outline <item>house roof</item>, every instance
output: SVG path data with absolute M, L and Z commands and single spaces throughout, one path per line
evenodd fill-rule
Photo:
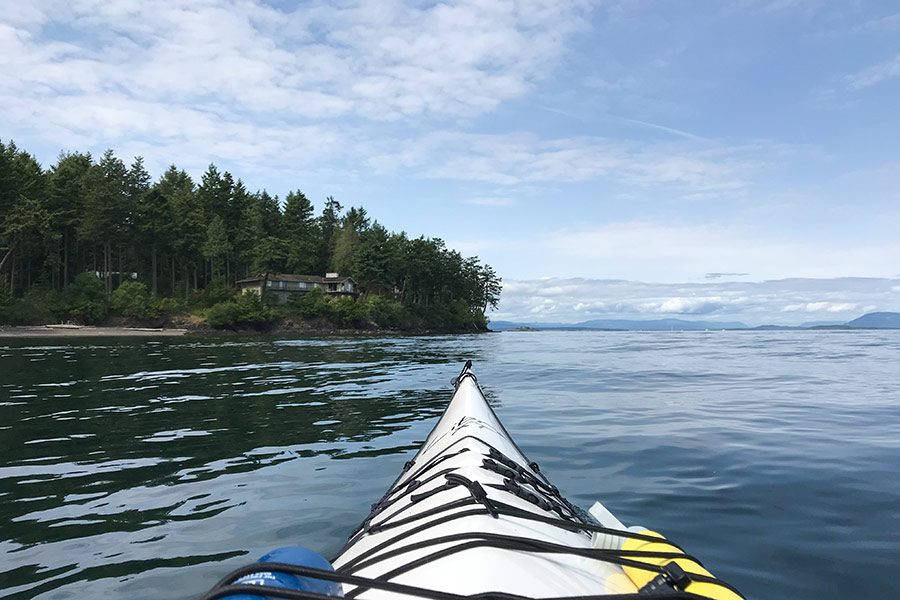
M 356 283 L 350 276 L 332 277 L 325 277 L 313 275 L 291 274 L 269 274 L 268 279 L 272 281 L 301 282 L 312 283 L 343 283 L 348 281 Z M 235 282 L 238 284 L 260 282 L 264 280 L 266 276 L 260 275 L 259 276 L 242 279 Z

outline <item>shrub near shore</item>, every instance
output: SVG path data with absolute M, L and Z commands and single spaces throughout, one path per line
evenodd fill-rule
M 268 298 L 262 302 L 256 294 L 241 294 L 213 305 L 201 313 L 209 325 L 221 329 L 247 329 L 264 330 L 274 328 L 377 330 L 381 329 L 415 331 L 433 330 L 448 331 L 482 331 L 486 329 L 486 321 L 479 315 L 473 315 L 465 305 L 437 306 L 428 311 L 417 312 L 410 310 L 397 300 L 384 296 L 373 294 L 357 297 L 330 297 L 318 288 L 305 294 L 297 294 L 286 304 L 270 304 Z
M 0 325 L 35 325 L 48 323 L 67 322 L 85 325 L 106 325 L 159 326 L 190 323 L 194 328 L 207 326 L 214 329 L 267 331 L 274 328 L 311 330 L 356 329 L 362 330 L 453 331 L 478 331 L 486 329 L 486 321 L 480 313 L 474 313 L 463 303 L 434 305 L 425 310 L 412 309 L 395 299 L 376 294 L 369 294 L 356 297 L 329 297 L 321 288 L 293 296 L 288 303 L 278 304 L 268 295 L 263 302 L 256 294 L 238 294 L 222 282 L 214 283 L 185 302 L 165 297 L 152 297 L 144 283 L 128 280 L 115 289 L 107 306 L 101 280 L 92 273 L 82 273 L 61 293 L 45 287 L 36 286 L 21 298 L 14 298 L 5 287 L 0 286 Z

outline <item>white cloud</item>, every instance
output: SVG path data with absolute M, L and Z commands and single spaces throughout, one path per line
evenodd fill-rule
M 776 160 L 789 150 L 786 146 L 759 144 L 738 146 L 710 143 L 668 143 L 646 144 L 633 141 L 591 137 L 543 139 L 531 134 L 480 134 L 445 131 L 437 131 L 400 141 L 390 140 L 366 150 L 368 166 L 382 172 L 395 172 L 416 169 L 426 178 L 477 182 L 505 186 L 553 182 L 581 182 L 601 179 L 637 187 L 666 186 L 669 193 L 701 195 L 737 192 L 746 186 L 752 173 L 765 163 Z
M 822 0 L 740 0 L 737 6 L 747 9 L 758 10 L 771 13 L 785 11 L 789 11 L 814 12 L 823 6 Z
M 304 3 L 291 13 L 258 2 L 237 0 L 116 2 L 39 0 L 33 3 L 13 3 L 0 13 L 0 128 L 14 136 L 26 122 L 30 133 L 57 145 L 95 149 L 142 142 L 164 156 L 203 162 L 222 152 L 247 163 L 319 164 L 338 138 L 350 149 L 361 137 L 350 123 L 360 119 L 376 122 L 423 118 L 448 119 L 477 116 L 527 92 L 563 54 L 568 37 L 583 26 L 583 3 L 534 0 L 499 3 L 474 0 L 448 5 L 398 2 Z M 282 141 L 292 137 L 301 148 L 294 150 Z M 316 131 L 322 138 L 306 137 Z
M 872 277 L 894 277 L 900 262 L 900 243 L 888 235 L 874 234 L 856 241 L 824 232 L 817 236 L 799 235 L 795 230 L 770 227 L 771 211 L 767 211 L 765 226 L 723 224 L 719 222 L 663 223 L 644 221 L 613 221 L 603 225 L 553 229 L 533 233 L 526 239 L 512 233 L 452 240 L 452 245 L 482 257 L 507 279 L 524 279 L 536 276 L 617 278 L 625 280 L 638 277 L 645 281 L 669 282 L 707 280 L 706 274 L 733 274 L 722 279 L 745 278 L 748 273 L 756 280 L 796 277 L 830 278 L 851 276 Z M 896 222 L 897 217 L 885 212 L 880 216 L 883 225 Z
M 134 3 L 86 1 L 72 3 L 40 2 L 27 15 L 12 20 L 19 42 L 5 54 L 18 66 L 6 74 L 19 89 L 37 86 L 49 90 L 69 89 L 84 93 L 121 89 L 141 99 L 168 103 L 203 100 L 214 95 L 219 102 L 230 100 L 241 110 L 259 113 L 277 110 L 314 118 L 352 114 L 380 120 L 431 113 L 440 116 L 474 115 L 493 108 L 501 102 L 522 94 L 547 66 L 563 54 L 565 37 L 581 26 L 580 8 L 572 3 L 515 2 L 511 3 L 470 2 L 424 6 L 393 2 L 359 2 L 341 6 L 326 2 L 306 4 L 292 14 L 253 2 L 214 0 L 208 2 L 160 1 Z M 49 33 L 52 21 L 72 24 L 69 35 Z M 46 50 L 64 45 L 66 53 Z
M 892 242 L 852 245 L 778 238 L 766 233 L 717 224 L 713 226 L 647 223 L 643 222 L 620 222 L 593 228 L 555 231 L 532 244 L 537 255 L 551 255 L 575 265 L 592 264 L 609 276 L 627 277 L 629 273 L 639 272 L 649 279 L 664 281 L 689 280 L 711 272 L 729 272 L 752 273 L 757 277 L 787 277 L 799 272 L 810 277 L 837 277 L 849 275 L 884 276 L 893 273 L 900 258 L 900 243 Z
M 892 58 L 863 70 L 855 74 L 847 76 L 845 79 L 850 88 L 857 90 L 873 86 L 886 80 L 900 76 L 900 53 Z
M 819 313 L 823 312 L 832 313 L 844 313 L 858 309 L 859 303 L 817 301 L 819 302 L 811 302 L 796 304 L 791 304 L 786 306 L 781 310 L 784 312 L 796 312 Z
M 0 124 L 13 138 L 24 122 L 30 134 L 70 149 L 139 148 L 152 166 L 177 156 L 180 164 L 199 165 L 224 158 L 256 171 L 277 166 L 284 172 L 342 161 L 404 176 L 513 186 L 605 180 L 641 187 L 667 185 L 674 194 L 697 195 L 726 193 L 742 189 L 753 171 L 780 150 L 758 145 L 737 146 L 694 140 L 662 145 L 585 136 L 544 139 L 532 134 L 470 134 L 439 126 L 488 113 L 503 103 L 526 95 L 562 59 L 571 36 L 585 28 L 590 6 L 580 1 L 465 2 L 429 5 L 399 2 L 306 3 L 291 13 L 256 2 L 231 0 L 118 2 L 44 0 L 0 17 Z M 502 193 L 493 202 L 508 202 Z M 488 201 L 482 193 L 472 199 Z
M 886 32 L 890 32 L 900 29 L 900 13 L 894 13 L 894 14 L 883 16 L 875 19 L 871 19 L 864 22 L 851 28 L 850 33 Z
M 661 302 L 658 301 L 646 303 L 641 306 L 644 310 L 641 312 L 651 312 L 667 314 L 706 314 L 718 312 L 725 308 L 728 305 L 721 296 L 714 296 L 710 297 L 676 297 L 667 299 Z
M 515 280 L 505 282 L 499 310 L 491 318 L 501 320 L 573 323 L 598 318 L 629 319 L 649 319 L 669 317 L 717 321 L 742 321 L 750 325 L 767 324 L 798 324 L 811 319 L 821 320 L 846 321 L 873 310 L 900 310 L 900 287 L 897 279 L 859 278 L 815 279 L 787 279 L 751 282 L 684 282 L 667 284 L 632 281 L 573 278 L 567 279 Z
M 506 207 L 515 205 L 515 200 L 508 197 L 472 197 L 464 200 L 463 202 L 471 205 L 493 207 Z

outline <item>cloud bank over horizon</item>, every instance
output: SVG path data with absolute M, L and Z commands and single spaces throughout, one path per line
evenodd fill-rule
M 506 280 L 499 310 L 491 314 L 491 319 L 518 322 L 575 323 L 595 319 L 645 320 L 667 318 L 712 321 L 740 321 L 752 326 L 765 324 L 796 325 L 811 322 L 846 322 L 870 311 L 900 311 L 900 279 L 862 278 L 807 279 L 801 278 L 761 281 L 717 281 L 663 284 L 621 280 L 602 280 L 578 278 L 548 278 L 536 280 Z

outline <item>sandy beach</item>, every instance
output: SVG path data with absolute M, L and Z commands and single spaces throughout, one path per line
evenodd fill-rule
M 103 327 L 68 325 L 54 325 L 0 327 L 0 339 L 19 338 L 56 338 L 63 337 L 74 338 L 97 337 L 166 337 L 181 336 L 187 333 L 187 329 L 165 328 L 139 328 L 117 327 Z

